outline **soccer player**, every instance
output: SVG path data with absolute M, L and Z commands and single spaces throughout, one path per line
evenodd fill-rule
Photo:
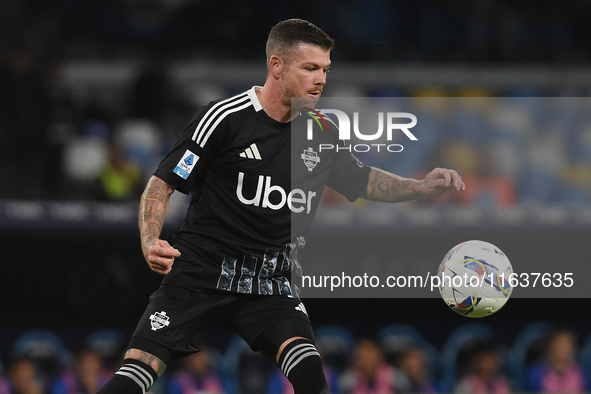
M 291 19 L 279 23 L 271 29 L 267 43 L 267 77 L 263 87 L 256 86 L 233 97 L 213 102 L 198 110 L 149 180 L 140 203 L 139 224 L 143 253 L 151 269 L 165 276 L 160 287 L 150 298 L 150 302 L 133 335 L 121 367 L 99 393 L 146 393 L 171 360 L 200 350 L 191 339 L 201 330 L 214 326 L 226 327 L 240 335 L 250 346 L 276 362 L 293 386 L 296 394 L 328 393 L 320 357 L 315 347 L 313 332 L 304 305 L 298 298 L 291 273 L 301 271 L 296 254 L 303 245 L 325 184 L 353 201 L 360 197 L 375 201 L 396 202 L 438 196 L 452 189 L 464 189 L 461 177 L 453 170 L 435 169 L 422 180 L 408 179 L 365 165 L 344 149 L 315 152 L 307 138 L 305 108 L 313 108 L 320 97 L 325 83 L 334 41 L 318 27 L 304 20 Z M 175 230 L 173 247 L 160 237 L 170 195 L 176 190 L 193 196 L 185 219 Z M 337 126 L 323 118 L 324 128 L 313 129 L 313 143 L 339 144 Z

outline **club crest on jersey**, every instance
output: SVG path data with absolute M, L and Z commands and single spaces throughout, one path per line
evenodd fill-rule
M 306 151 L 306 148 L 301 155 L 301 158 L 308 169 L 308 171 L 312 171 L 320 161 L 320 157 L 319 157 L 317 152 L 314 152 L 313 148 L 309 147 Z
M 157 312 L 150 316 L 149 318 L 151 322 L 151 327 L 153 331 L 164 328 L 170 324 L 169 317 L 167 316 L 165 311 L 160 311 L 162 312 Z
M 190 174 L 198 160 L 199 160 L 199 156 L 187 149 L 183 156 L 179 161 L 173 172 L 182 178 L 186 180 Z

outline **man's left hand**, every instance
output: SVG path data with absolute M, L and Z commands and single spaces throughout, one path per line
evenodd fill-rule
M 465 185 L 457 171 L 443 168 L 435 168 L 428 174 L 425 177 L 421 182 L 419 186 L 420 193 L 422 193 L 425 198 L 437 198 L 449 191 L 453 189 L 460 191 L 465 190 Z

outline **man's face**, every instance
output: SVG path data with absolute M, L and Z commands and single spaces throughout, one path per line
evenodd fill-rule
M 291 59 L 285 66 L 282 72 L 281 84 L 281 88 L 284 104 L 292 106 L 291 99 L 296 98 L 293 106 L 297 109 L 304 107 L 313 108 L 320 97 L 324 86 L 326 82 L 326 74 L 330 65 L 330 51 L 326 51 L 319 47 L 311 44 L 300 44 L 294 50 L 292 54 Z

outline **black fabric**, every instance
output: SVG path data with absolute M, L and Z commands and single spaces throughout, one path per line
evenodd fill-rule
M 141 387 L 129 378 L 124 376 L 118 375 L 113 375 L 110 379 L 96 394 L 145 394 Z
M 127 349 L 136 349 L 141 350 L 159 358 L 165 365 L 169 364 L 172 358 L 172 354 L 170 350 L 166 347 L 158 343 L 139 337 L 133 336 L 130 341 Z M 199 351 L 199 349 L 195 349 L 195 351 L 186 353 L 189 354 Z
M 319 144 L 339 144 L 337 127 L 329 121 L 328 130 L 315 124 L 313 140 L 308 140 L 306 128 L 308 116 L 298 116 L 290 123 L 280 123 L 270 117 L 261 109 L 254 88 L 230 98 L 213 102 L 199 110 L 155 171 L 155 175 L 184 193 L 191 193 L 191 202 L 184 220 L 174 232 L 174 246 L 183 253 L 176 260 L 172 273 L 165 277 L 164 283 L 199 290 L 217 289 L 233 293 L 275 295 L 298 295 L 292 287 L 291 273 L 299 267 L 292 255 L 303 246 L 326 183 L 353 201 L 366 190 L 370 168 L 359 162 L 346 150 L 331 150 L 319 151 Z
M 329 388 L 324 374 L 322 370 L 322 364 L 319 357 L 308 357 L 299 364 L 290 374 L 289 381 L 291 382 L 294 389 L 294 394 L 329 394 Z
M 121 365 L 110 380 L 96 394 L 142 394 L 146 393 L 158 378 L 157 373 L 148 365 L 141 361 L 127 358 L 123 360 Z
M 307 338 L 310 342 L 314 343 L 314 337 L 312 328 L 309 321 L 301 318 L 294 319 L 284 319 L 279 321 L 265 330 L 254 342 L 253 347 L 276 363 L 278 350 L 285 341 L 291 338 L 298 337 Z
M 316 348 L 311 341 L 304 339 L 296 339 L 289 343 L 283 350 L 279 359 L 278 365 L 291 383 L 294 389 L 294 394 L 324 394 L 329 392 L 327 382 L 323 370 L 322 362 Z
M 208 328 L 219 326 L 229 329 L 242 337 L 253 350 L 258 350 L 258 337 L 265 332 L 277 331 L 274 337 L 281 338 L 280 330 L 285 330 L 286 339 L 295 336 L 312 336 L 311 324 L 301 300 L 285 296 L 242 295 L 233 293 L 219 292 L 204 293 L 196 292 L 183 288 L 163 284 L 150 298 L 150 302 L 139 322 L 128 347 L 145 351 L 158 357 L 166 363 L 171 359 L 177 358 L 200 351 L 194 340 L 195 335 Z M 292 324 L 283 324 L 283 322 L 292 322 Z
M 126 365 L 135 365 L 141 368 L 150 374 L 152 378 L 152 382 L 154 382 L 158 379 L 158 375 L 156 371 L 151 367 L 143 362 L 135 359 L 128 358 L 123 360 L 121 367 L 119 369 Z

